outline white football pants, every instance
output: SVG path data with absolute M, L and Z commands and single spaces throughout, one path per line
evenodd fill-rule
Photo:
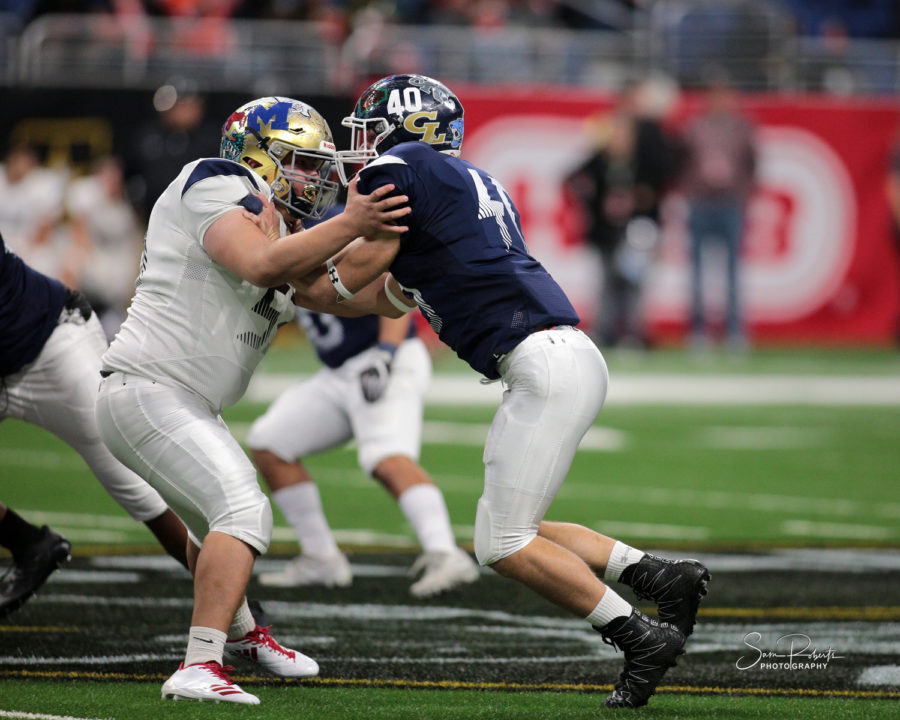
M 607 393 L 608 371 L 602 355 L 593 342 L 582 332 L 568 325 L 532 334 L 501 359 L 498 368 L 506 390 L 487 437 L 484 454 L 485 474 L 484 492 L 477 506 L 474 543 L 476 556 L 481 565 L 490 565 L 522 549 L 536 537 L 539 526 L 567 474 L 580 441 L 599 413 Z
M 7 391 L 0 399 L 0 418 L 15 418 L 38 426 L 52 433 L 77 451 L 106 490 L 133 519 L 143 522 L 159 517 L 166 509 L 166 504 L 155 490 L 113 457 L 102 440 L 97 428 L 94 410 L 100 377 L 101 357 L 107 346 L 106 336 L 94 312 L 86 323 L 77 315 L 56 327 L 35 360 L 5 379 Z
M 259 487 L 255 468 L 222 419 L 203 398 L 195 393 L 129 374 L 115 372 L 101 382 L 96 410 L 99 432 L 114 455 L 151 484 L 185 523 L 194 542 L 201 544 L 209 531 L 217 531 L 242 540 L 262 554 L 267 550 L 272 530 L 272 512 L 268 499 Z
M 370 365 L 375 348 L 371 348 L 349 359 L 337 369 L 323 367 L 307 380 L 283 392 L 261 417 L 254 422 L 247 438 L 247 445 L 254 450 L 267 450 L 286 462 L 292 462 L 342 445 L 352 439 L 356 440 L 359 465 L 369 476 L 380 461 L 390 457 L 401 456 L 419 460 L 425 395 L 431 374 L 431 360 L 424 343 L 416 337 L 402 342 L 396 351 L 385 394 L 375 403 L 366 402 L 361 392 L 360 373 Z

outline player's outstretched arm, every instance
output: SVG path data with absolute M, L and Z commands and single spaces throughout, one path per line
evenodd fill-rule
M 388 272 L 383 274 L 355 293 L 353 299 L 345 300 L 332 292 L 321 295 L 309 291 L 308 286 L 294 283 L 295 291 L 293 298 L 294 303 L 314 311 L 347 317 L 357 317 L 370 314 L 375 314 L 390 318 L 399 318 L 417 307 L 403 293 L 399 285 Z
M 346 316 L 349 311 L 340 309 L 342 305 L 357 307 L 363 299 L 356 299 L 356 295 L 387 271 L 399 249 L 399 240 L 396 236 L 388 239 L 369 240 L 364 238 L 358 238 L 324 264 L 303 276 L 290 281 L 301 297 L 297 297 L 297 303 L 315 310 L 325 306 L 331 308 L 323 311 Z M 311 302 L 316 304 L 317 308 L 312 308 Z
M 408 229 L 395 223 L 409 213 L 406 196 L 387 197 L 394 186 L 384 186 L 367 195 L 353 193 L 344 212 L 308 230 L 278 238 L 278 215 L 271 202 L 262 196 L 263 209 L 257 216 L 237 207 L 211 224 L 204 237 L 204 248 L 213 260 L 255 285 L 262 287 L 275 287 L 307 274 L 359 236 L 397 237 Z

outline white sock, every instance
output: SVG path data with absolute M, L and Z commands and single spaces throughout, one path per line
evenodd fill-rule
M 628 616 L 631 614 L 633 607 L 613 590 L 608 587 L 600 601 L 591 613 L 585 618 L 591 625 L 602 628 L 614 619 L 618 617 Z
M 324 513 L 318 488 L 314 482 L 301 482 L 296 484 L 276 490 L 272 494 L 273 499 L 293 529 L 305 554 L 320 556 L 329 556 L 338 553 L 339 549 Z
M 200 626 L 191 626 L 189 632 L 189 638 L 184 663 L 185 667 L 199 663 L 214 662 L 222 663 L 226 634 L 216 629 Z
M 242 638 L 248 633 L 256 628 L 256 622 L 249 608 L 245 597 L 241 605 L 235 614 L 227 635 L 229 639 L 236 640 Z
M 617 540 L 612 550 L 603 575 L 604 581 L 618 581 L 623 571 L 629 566 L 636 563 L 642 559 L 646 553 L 629 546 Z
M 450 523 L 449 515 L 442 492 L 435 484 L 421 483 L 412 486 L 401 494 L 398 500 L 398 505 L 413 529 L 424 551 L 449 551 L 457 547 Z

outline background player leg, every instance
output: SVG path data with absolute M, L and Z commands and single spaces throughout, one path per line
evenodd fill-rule
M 398 455 L 380 461 L 375 467 L 372 474 L 392 495 L 415 533 L 423 551 L 410 570 L 410 576 L 414 577 L 421 573 L 421 577 L 410 586 L 410 593 L 417 597 L 430 597 L 477 580 L 479 576 L 478 568 L 466 552 L 457 546 L 443 494 L 421 466 L 409 457 Z
M 260 584 L 283 587 L 298 587 L 314 585 L 322 585 L 328 587 L 348 587 L 352 582 L 352 574 L 348 560 L 340 550 L 325 516 L 318 488 L 307 470 L 299 461 L 289 462 L 266 450 L 253 450 L 253 458 L 272 494 L 272 498 L 295 532 L 303 553 L 292 560 L 284 570 L 278 572 L 262 573 L 258 577 Z

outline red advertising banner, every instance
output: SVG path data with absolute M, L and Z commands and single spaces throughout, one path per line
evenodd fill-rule
M 900 104 L 885 101 L 766 95 L 743 98 L 741 108 L 757 125 L 759 151 L 758 186 L 748 208 L 741 267 L 741 297 L 750 334 L 755 342 L 790 343 L 893 343 L 900 311 L 900 261 L 885 194 L 886 172 L 900 126 Z M 494 174 L 510 193 L 521 213 L 525 237 L 533 254 L 544 263 L 573 299 L 587 326 L 592 326 L 598 302 L 599 260 L 584 243 L 580 209 L 563 189 L 562 179 L 588 155 L 585 120 L 611 107 L 616 99 L 606 95 L 545 90 L 454 88 L 466 107 L 464 157 Z M 681 338 L 688 318 L 690 285 L 684 204 L 675 191 L 664 201 L 662 244 L 645 289 L 644 308 L 651 331 L 658 341 Z M 698 97 L 683 98 L 670 119 L 674 132 L 697 110 Z M 724 305 L 724 289 L 713 285 L 707 294 L 712 305 Z

